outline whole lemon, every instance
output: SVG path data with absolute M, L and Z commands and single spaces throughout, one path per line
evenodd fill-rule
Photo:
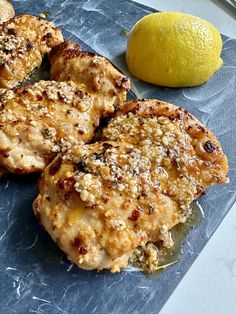
M 161 13 L 154 13 L 146 16 L 139 20 L 132 29 L 128 40 L 126 58 L 128 66 L 132 74 L 138 78 L 150 83 L 171 87 L 179 87 L 196 86 L 205 82 L 222 66 L 223 62 L 220 56 L 222 49 L 222 40 L 219 32 L 211 23 L 198 17 L 187 14 L 175 12 L 163 12 Z

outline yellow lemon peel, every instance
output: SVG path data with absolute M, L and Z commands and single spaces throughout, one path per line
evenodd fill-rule
M 138 78 L 147 82 L 163 86 L 174 87 L 179 87 L 196 86 L 205 82 L 222 66 L 223 62 L 220 56 L 222 49 L 222 40 L 219 32 L 211 23 L 198 17 L 187 14 L 175 12 L 162 12 L 148 15 L 139 20 L 132 29 L 128 40 L 126 58 L 129 69 L 132 74 Z

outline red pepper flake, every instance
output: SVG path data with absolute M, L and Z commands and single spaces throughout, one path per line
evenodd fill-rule
M 38 101 L 42 101 L 43 100 L 43 96 L 41 95 L 37 95 L 37 99 Z M 38 107 L 38 109 L 39 109 L 39 108 Z M 42 109 L 42 108 L 41 107 L 41 109 Z
M 82 135 L 85 133 L 82 129 L 79 129 L 78 132 L 81 136 Z
M 78 237 L 76 237 L 71 243 L 73 247 L 78 247 L 76 248 L 80 247 L 81 243 L 81 239 Z
M 28 93 L 28 87 L 26 87 L 28 86 L 24 87 L 21 91 L 22 94 L 24 94 Z
M 141 213 L 137 210 L 134 210 L 129 218 L 129 220 L 134 221 L 135 221 L 139 218 L 140 214 Z
M 9 151 L 5 150 L 0 150 L 0 154 L 5 158 L 8 158 L 10 154 L 9 155 Z
M 84 247 L 82 245 L 81 247 L 82 241 L 79 237 L 76 237 L 71 243 L 73 247 L 76 247 L 74 248 L 78 249 L 79 254 L 84 255 L 89 251 Z
M 85 255 L 88 251 L 86 248 L 82 247 L 79 248 L 79 252 L 81 255 Z

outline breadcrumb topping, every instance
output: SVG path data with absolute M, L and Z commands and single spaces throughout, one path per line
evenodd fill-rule
M 81 141 L 87 141 L 91 139 L 93 135 L 95 127 L 99 120 L 93 98 L 86 93 L 80 90 L 74 83 L 70 82 L 41 81 L 32 85 L 16 87 L 10 90 L 3 90 L 1 96 L 0 107 L 1 113 L 0 117 L 1 133 L 0 135 L 2 139 L 0 150 L 7 150 L 9 154 L 8 158 L 4 158 L 5 167 L 21 169 L 32 169 L 33 172 L 37 165 L 41 169 L 57 152 L 65 152 L 73 146 Z M 19 150 L 28 152 L 21 153 L 28 158 L 20 158 Z M 7 136 L 8 142 L 5 141 Z M 16 160 L 20 161 L 17 164 Z
M 21 36 L 11 35 L 10 35 L 4 31 L 0 32 L 0 66 L 9 61 L 13 58 L 17 57 L 22 58 L 27 50 L 30 43 L 28 40 Z
M 129 258 L 129 263 L 133 266 L 138 268 L 139 269 L 148 273 L 152 273 L 156 271 L 163 263 L 165 260 L 166 251 L 162 249 L 160 249 L 155 245 L 154 244 L 149 242 L 145 246 L 141 246 L 135 249 L 130 259 Z
M 141 150 L 130 145 L 129 149 L 124 149 L 117 147 L 112 147 L 111 145 L 104 143 L 103 150 L 99 153 L 93 154 L 91 155 L 83 154 L 83 150 L 81 150 L 81 159 L 83 163 L 85 172 L 89 172 L 89 174 L 79 173 L 75 178 L 77 182 L 76 189 L 80 191 L 86 190 L 90 194 L 92 199 L 98 203 L 100 203 L 102 196 L 99 186 L 105 185 L 119 192 L 122 192 L 130 196 L 130 198 L 136 198 L 141 195 L 148 194 L 151 190 L 159 188 L 160 184 L 157 177 L 153 177 L 151 173 L 153 165 L 151 159 L 143 154 Z
M 61 245 L 68 254 L 71 259 L 85 269 L 98 269 L 107 268 L 113 271 L 118 271 L 127 266 L 128 260 L 134 265 L 148 272 L 155 271 L 163 265 L 165 252 L 173 246 L 171 229 L 180 222 L 185 222 L 191 212 L 190 203 L 205 191 L 207 187 L 215 183 L 227 183 L 227 159 L 223 153 L 220 144 L 211 132 L 207 129 L 195 118 L 182 109 L 170 104 L 151 100 L 129 102 L 120 107 L 103 132 L 103 141 L 69 148 L 66 153 L 58 157 L 45 172 L 44 191 L 39 195 L 44 199 L 49 192 L 48 185 L 52 189 L 53 201 L 49 203 L 45 201 L 41 208 L 42 212 L 46 213 L 46 227 L 51 220 L 52 226 L 48 228 L 50 233 L 55 236 L 62 234 L 67 236 L 60 237 Z
M 53 46 L 56 46 L 64 40 L 60 30 L 51 23 L 38 17 L 30 15 L 23 14 L 1 24 L 0 27 L 0 87 L 8 88 L 12 88 L 26 79 L 28 75 L 42 63 L 42 59 L 45 53 L 49 52 Z

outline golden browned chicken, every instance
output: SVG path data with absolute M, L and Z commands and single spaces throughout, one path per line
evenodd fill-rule
M 14 9 L 11 3 L 7 0 L 0 0 L 0 23 L 2 23 L 14 17 L 15 14 Z
M 161 166 L 165 166 L 166 173 L 171 177 L 178 178 L 183 170 L 187 175 L 198 180 L 198 190 L 204 189 L 209 185 L 216 183 L 224 183 L 229 179 L 225 178 L 228 171 L 228 165 L 227 158 L 223 152 L 220 144 L 212 132 L 193 116 L 184 109 L 163 101 L 155 100 L 137 100 L 126 103 L 119 107 L 114 118 L 112 118 L 107 128 L 103 129 L 104 140 L 123 141 L 139 146 L 144 146 L 151 151 L 153 145 L 160 149 L 160 158 L 163 158 Z
M 62 32 L 51 23 L 41 18 L 25 14 L 16 17 L 0 25 L 0 88 L 11 88 L 15 86 L 26 78 L 28 74 L 41 65 L 43 56 L 51 50 L 51 48 L 57 45 L 63 41 Z
M 158 242 L 163 247 L 170 248 L 173 244 L 170 229 L 178 223 L 185 222 L 191 212 L 189 204 L 195 199 L 209 186 L 215 183 L 228 183 L 227 174 L 228 170 L 227 159 L 223 152 L 220 144 L 213 134 L 194 117 L 184 110 L 173 105 L 155 100 L 128 102 L 119 108 L 117 113 L 104 131 L 104 136 L 108 141 L 75 147 L 68 151 L 66 155 L 59 156 L 46 168 L 40 181 L 39 189 L 40 193 L 34 203 L 34 211 L 39 220 L 51 236 L 66 253 L 69 259 L 85 270 L 109 268 L 113 273 L 125 267 L 137 248 L 146 246 L 150 249 L 149 243 Z M 148 265 L 145 269 L 154 270 L 153 265 Z M 154 259 L 150 263 L 157 263 Z
M 101 112 L 94 102 L 93 98 L 81 90 L 72 82 L 59 82 L 41 81 L 33 85 L 6 90 L 0 97 L 0 164 L 10 172 L 19 173 L 27 173 L 37 171 L 41 171 L 50 160 L 60 151 L 64 150 L 80 141 L 86 142 L 92 139 L 95 127 L 99 124 Z
M 67 41 L 52 49 L 49 55 L 49 57 L 51 64 L 51 78 L 56 81 L 66 81 L 70 80 L 74 82 L 82 89 L 96 97 L 98 102 L 102 105 L 106 102 L 106 107 L 110 106 L 111 110 L 113 109 L 113 105 L 118 105 L 125 101 L 127 92 L 130 88 L 130 80 L 116 69 L 106 58 L 97 55 L 91 52 L 81 51 L 80 45 L 72 41 Z

